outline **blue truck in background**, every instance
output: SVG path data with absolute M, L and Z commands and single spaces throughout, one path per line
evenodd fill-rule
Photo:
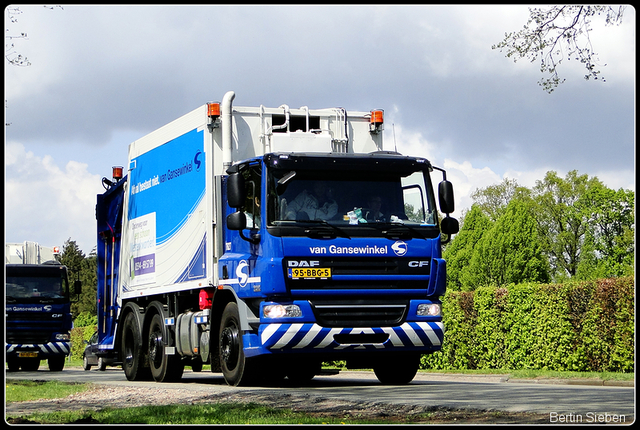
M 47 360 L 50 371 L 62 371 L 67 357 L 71 352 L 70 331 L 72 327 L 71 296 L 79 293 L 79 282 L 74 283 L 70 289 L 66 267 L 58 262 L 56 258 L 59 253 L 57 247 L 42 247 L 38 243 L 27 241 L 23 243 L 5 244 L 5 332 L 6 362 L 9 371 L 37 371 L 42 360 Z
M 114 168 L 113 178 L 103 178 L 105 192 L 97 196 L 98 320 L 99 354 L 121 360 L 128 380 L 176 381 L 181 378 L 186 365 L 199 372 L 206 363 L 215 372 L 221 372 L 230 386 L 282 380 L 306 381 L 319 374 L 324 361 L 345 360 L 348 368 L 372 368 L 382 384 L 406 384 L 414 378 L 422 355 L 440 350 L 444 336 L 440 298 L 446 290 L 446 266 L 441 254 L 443 232 L 448 238 L 459 230 L 457 221 L 448 214 L 454 211 L 452 187 L 444 171 L 423 158 L 406 156 L 382 148 L 383 111 L 357 112 L 338 109 L 243 107 L 233 106 L 234 92 L 227 92 L 221 102 L 208 103 L 130 144 L 127 168 Z M 436 198 L 430 175 L 435 169 L 443 173 Z

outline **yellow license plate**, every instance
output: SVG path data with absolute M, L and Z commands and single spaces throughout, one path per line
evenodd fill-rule
M 38 352 L 19 352 L 18 355 L 18 357 L 23 358 L 37 358 L 38 356 Z
M 292 268 L 290 273 L 291 279 L 326 279 L 331 278 L 331 268 Z

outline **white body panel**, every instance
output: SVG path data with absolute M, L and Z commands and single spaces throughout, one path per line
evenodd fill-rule
M 41 264 L 50 261 L 55 260 L 58 253 L 57 247 L 45 247 L 40 245 L 36 242 L 28 241 L 21 243 L 5 243 L 5 264 Z
M 232 130 L 224 130 L 220 120 L 214 121 L 207 116 L 207 105 L 204 105 L 132 143 L 129 148 L 129 176 L 125 191 L 118 300 L 149 295 L 195 289 L 217 284 L 217 259 L 222 253 L 221 233 L 217 227 L 222 207 L 220 199 L 220 176 L 226 174 L 223 162 L 223 133 L 231 133 L 230 161 L 235 162 L 272 152 L 370 152 L 382 150 L 382 133 L 369 131 L 369 112 L 346 112 L 342 109 L 324 109 L 320 110 L 254 107 L 232 107 Z M 287 128 L 280 128 L 288 114 L 291 119 Z

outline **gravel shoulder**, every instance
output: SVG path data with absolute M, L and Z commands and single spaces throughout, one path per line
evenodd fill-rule
M 66 410 L 98 411 L 105 408 L 121 408 L 151 405 L 188 404 L 205 404 L 229 402 L 240 403 L 257 403 L 276 408 L 287 408 L 310 415 L 321 417 L 346 418 L 354 417 L 384 419 L 391 423 L 493 424 L 498 423 L 531 424 L 540 423 L 549 424 L 549 415 L 526 412 L 508 412 L 493 410 L 453 409 L 449 408 L 357 400 L 349 400 L 324 394 L 293 392 L 288 393 L 225 387 L 214 391 L 206 385 L 193 384 L 187 388 L 162 388 L 126 385 L 119 383 L 103 384 L 95 383 L 90 390 L 59 399 L 18 402 L 5 404 L 5 421 L 10 424 L 31 423 L 28 416 L 37 412 L 52 412 Z M 556 379 L 522 380 L 509 379 L 509 375 L 474 375 L 426 373 L 420 372 L 416 378 L 432 381 L 478 382 L 485 383 L 514 383 L 596 385 L 612 385 L 633 386 L 633 382 L 616 384 L 589 380 L 560 380 Z M 362 375 L 356 372 L 349 377 L 356 378 Z M 90 418 L 88 423 L 99 423 Z
M 312 395 L 235 392 L 212 394 L 207 390 L 179 389 L 159 390 L 151 388 L 104 385 L 95 385 L 92 389 L 60 399 L 45 399 L 34 401 L 10 403 L 6 405 L 5 421 L 10 424 L 30 424 L 29 415 L 38 412 L 53 412 L 63 410 L 99 411 L 107 406 L 111 408 L 120 408 L 150 405 L 189 404 L 200 404 L 230 402 L 245 403 L 252 402 L 278 408 L 285 408 L 319 417 L 348 418 L 352 417 L 385 419 L 392 423 L 524 423 L 548 423 L 548 415 L 528 413 L 511 413 L 492 411 L 456 410 L 440 408 L 431 408 L 409 405 L 398 405 L 375 402 L 356 402 L 333 398 Z M 99 424 L 97 420 L 89 419 L 81 422 Z

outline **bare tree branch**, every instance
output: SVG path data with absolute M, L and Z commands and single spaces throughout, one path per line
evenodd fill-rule
M 523 29 L 517 32 L 505 33 L 505 38 L 499 43 L 491 47 L 506 53 L 507 58 L 513 58 L 514 62 L 524 58 L 532 62 L 540 61 L 540 71 L 551 76 L 540 79 L 539 84 L 545 91 L 552 93 L 565 79 L 561 79 L 558 73 L 558 68 L 565 58 L 569 60 L 573 59 L 583 64 L 587 71 L 584 78 L 604 81 L 599 69 L 598 58 L 594 51 L 589 35 L 592 17 L 605 15 L 605 26 L 621 24 L 626 6 L 568 6 L 554 6 L 547 9 L 529 8 L 530 17 Z

